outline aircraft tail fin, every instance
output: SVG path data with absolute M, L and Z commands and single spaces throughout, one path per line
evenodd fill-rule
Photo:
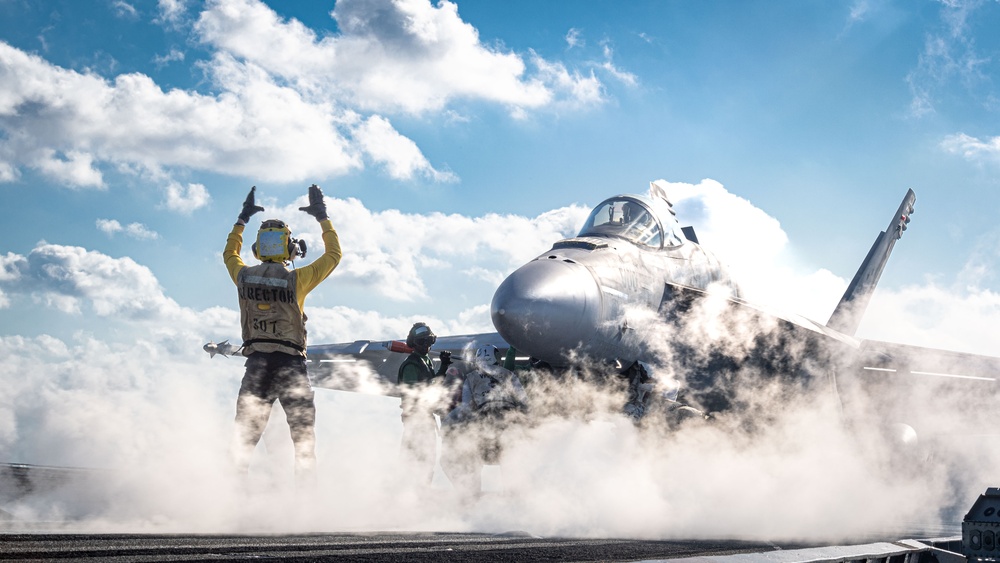
M 852 336 L 855 334 L 896 241 L 900 239 L 907 226 L 914 210 L 915 194 L 911 188 L 908 191 L 886 230 L 879 234 L 867 255 L 827 323 L 827 327 Z

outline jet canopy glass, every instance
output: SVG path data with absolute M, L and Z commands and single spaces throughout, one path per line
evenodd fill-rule
M 610 236 L 624 238 L 637 244 L 659 248 L 663 246 L 664 238 L 660 223 L 648 207 L 637 199 L 626 197 L 617 197 L 605 201 L 596 207 L 589 216 L 578 236 Z M 667 246 L 673 246 L 681 243 L 671 229 L 667 236 Z

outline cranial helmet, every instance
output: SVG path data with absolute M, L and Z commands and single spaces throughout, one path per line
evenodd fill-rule
M 482 365 L 492 366 L 500 364 L 500 356 L 499 349 L 494 345 L 488 344 L 480 347 L 476 350 L 475 359 L 476 362 Z
M 274 219 L 270 219 L 263 222 L 257 234 L 257 240 L 251 247 L 254 256 L 262 261 L 285 262 L 296 256 L 305 254 L 304 248 L 300 249 L 297 241 L 291 237 L 291 232 L 287 225 L 282 221 Z
M 414 348 L 423 346 L 428 348 L 436 342 L 436 336 L 428 326 L 422 322 L 416 322 L 411 328 L 408 334 L 406 342 L 407 346 Z
M 631 221 L 634 209 L 633 210 L 634 204 L 628 202 L 622 203 L 622 222 L 627 223 Z

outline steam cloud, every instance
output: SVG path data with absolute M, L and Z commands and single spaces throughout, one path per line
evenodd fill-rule
M 541 372 L 522 373 L 530 400 L 526 422 L 506 432 L 501 465 L 484 468 L 486 495 L 476 501 L 455 492 L 440 467 L 428 491 L 401 473 L 397 461 L 400 433 L 398 398 L 317 390 L 318 490 L 306 493 L 294 487 L 291 443 L 281 410 L 276 408 L 245 483 L 233 474 L 228 456 L 236 391 L 243 370 L 239 359 L 209 359 L 201 352 L 202 330 L 147 330 L 177 316 L 184 326 L 236 324 L 232 311 L 193 312 L 170 302 L 167 313 L 132 316 L 136 337 L 121 344 L 82 332 L 72 339 L 1 337 L 0 460 L 93 468 L 86 489 L 67 487 L 41 491 L 0 506 L 19 520 L 60 521 L 73 529 L 99 531 L 210 532 L 299 532 L 381 530 L 527 531 L 539 535 L 662 538 L 691 537 L 832 540 L 896 533 L 899 528 L 951 525 L 990 482 L 998 456 L 974 436 L 993 412 L 993 383 L 935 378 L 877 379 L 859 369 L 832 379 L 837 353 L 789 336 L 781 325 L 764 323 L 752 312 L 733 310 L 711 295 L 693 304 L 682 329 L 636 310 L 630 322 L 659 359 L 651 367 L 661 385 L 676 381 L 697 389 L 696 366 L 720 355 L 746 359 L 780 342 L 789 353 L 787 370 L 775 375 L 754 362 L 735 362 L 722 380 L 726 399 L 734 407 L 707 422 L 698 416 L 678 417 L 656 404 L 639 425 L 621 414 L 626 383 L 584 363 L 581 377 L 555 378 Z M 66 286 L 74 299 L 95 299 L 73 286 L 49 284 L 43 290 L 53 296 Z M 706 397 L 691 393 L 691 405 L 713 411 Z M 703 242 L 722 232 L 698 225 Z M 917 431 L 915 441 L 895 422 L 904 422 Z M 961 374 L 966 365 L 937 366 Z M 24 283 L 10 268 L 7 279 Z M 724 188 L 715 206 L 726 205 Z

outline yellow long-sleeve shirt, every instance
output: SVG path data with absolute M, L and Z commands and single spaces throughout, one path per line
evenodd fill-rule
M 270 262 L 249 268 L 241 259 L 243 225 L 236 224 L 230 234 L 222 256 L 233 281 L 239 289 L 242 333 L 244 342 L 242 351 L 245 356 L 257 352 L 280 352 L 304 355 L 306 344 L 304 302 L 307 294 L 329 276 L 341 260 L 342 254 L 338 236 L 329 219 L 320 221 L 325 250 L 323 254 L 309 265 L 290 271 L 283 264 Z M 283 289 L 291 279 L 295 284 L 293 302 L 286 301 L 293 292 Z
M 342 252 L 338 235 L 329 219 L 320 222 L 325 249 L 324 254 L 308 265 L 297 269 L 296 295 L 299 308 L 303 309 L 306 295 L 328 277 L 337 266 L 342 258 Z M 246 266 L 241 257 L 243 225 L 235 224 L 228 237 L 223 257 L 234 284 L 238 284 L 238 274 Z

